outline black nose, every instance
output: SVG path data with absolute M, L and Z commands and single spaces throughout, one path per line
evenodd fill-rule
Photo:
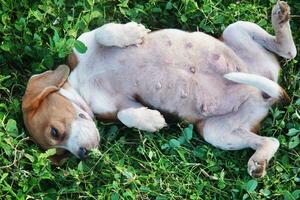
M 79 158 L 82 160 L 86 159 L 88 156 L 88 150 L 86 148 L 82 147 L 80 147 L 78 153 Z

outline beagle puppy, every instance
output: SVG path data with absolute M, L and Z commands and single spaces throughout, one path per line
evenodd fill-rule
M 86 158 L 89 149 L 97 147 L 100 140 L 98 131 L 93 121 L 94 114 L 100 119 L 120 120 L 124 125 L 146 131 L 154 132 L 164 127 L 166 123 L 160 112 L 170 113 L 195 124 L 199 132 L 208 143 L 225 150 L 237 150 L 251 147 L 255 152 L 248 162 L 248 172 L 253 177 L 263 177 L 266 173 L 266 166 L 279 147 L 278 139 L 256 135 L 255 129 L 263 118 L 267 115 L 269 107 L 278 99 L 288 99 L 287 93 L 277 84 L 280 67 L 276 55 L 292 60 L 296 55 L 296 48 L 292 38 L 289 21 L 289 5 L 281 0 L 274 6 L 272 13 L 272 25 L 275 32 L 275 36 L 270 35 L 262 28 L 252 22 L 239 21 L 228 26 L 223 33 L 221 41 L 201 32 L 187 32 L 175 29 L 165 29 L 153 32 L 147 29 L 143 25 L 132 22 L 125 24 L 109 23 L 89 32 L 82 34 L 78 39 L 86 45 L 87 51 L 81 54 L 74 49 L 74 53 L 69 57 L 70 73 L 69 66 L 61 65 L 55 70 L 32 76 L 29 81 L 22 104 L 25 124 L 33 140 L 45 149 L 52 148 L 57 148 L 57 156 L 53 160 L 59 161 L 66 150 L 82 159 Z

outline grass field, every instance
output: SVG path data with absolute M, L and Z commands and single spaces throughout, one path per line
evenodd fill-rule
M 27 81 L 31 75 L 52 69 L 63 62 L 80 34 L 110 21 L 121 22 L 136 21 L 153 30 L 170 27 L 193 31 L 200 30 L 218 37 L 226 26 L 238 20 L 246 20 L 254 22 L 271 32 L 270 15 L 271 9 L 276 0 L 223 1 L 219 0 L 184 0 L 178 1 L 146 0 L 95 0 L 79 1 L 47 0 L 41 1 L 19 0 L 0 0 L 0 199 L 158 199 L 285 199 L 292 200 L 300 198 L 300 92 L 299 88 L 300 84 L 299 56 L 290 61 L 281 60 L 283 70 L 279 81 L 293 100 L 289 105 L 274 105 L 263 123 L 260 134 L 279 138 L 281 145 L 280 150 L 271 161 L 267 175 L 261 179 L 253 179 L 246 173 L 247 162 L 253 151 L 247 150 L 231 152 L 219 150 L 206 143 L 184 122 L 173 124 L 168 128 L 153 134 L 127 128 L 120 124 L 98 122 L 102 140 L 100 149 L 92 152 L 89 160 L 82 162 L 73 157 L 60 167 L 54 167 L 47 158 L 53 151 L 42 152 L 38 146 L 28 140 L 28 136 L 23 124 L 20 105 Z M 299 53 L 300 49 L 300 0 L 289 1 L 292 10 L 291 27 Z

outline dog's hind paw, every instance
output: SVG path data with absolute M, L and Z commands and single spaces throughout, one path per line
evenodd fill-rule
M 288 4 L 286 2 L 282 1 L 278 1 L 276 5 L 273 7 L 272 14 L 272 19 L 273 23 L 280 24 L 284 23 L 288 21 L 290 17 L 290 8 Z
M 266 172 L 267 162 L 266 160 L 258 161 L 256 161 L 251 158 L 250 159 L 248 162 L 248 171 L 249 175 L 253 177 L 254 178 L 260 178 L 264 176 L 265 176 Z

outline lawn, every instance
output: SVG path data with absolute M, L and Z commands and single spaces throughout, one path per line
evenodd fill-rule
M 278 138 L 281 145 L 279 151 L 271 161 L 266 176 L 261 179 L 252 179 L 247 172 L 247 162 L 253 151 L 245 150 L 232 152 L 219 150 L 208 144 L 194 131 L 192 126 L 184 122 L 175 123 L 160 131 L 152 134 L 125 127 L 120 123 L 97 122 L 102 139 L 100 149 L 92 152 L 89 159 L 83 162 L 72 157 L 59 167 L 54 167 L 47 158 L 53 151 L 44 152 L 28 139 L 28 134 L 24 127 L 20 105 L 27 81 L 31 75 L 55 68 L 59 64 L 63 63 L 75 44 L 76 38 L 82 33 L 108 22 L 123 22 L 133 21 L 140 22 L 152 30 L 164 28 L 178 28 L 190 31 L 199 30 L 216 36 L 220 35 L 227 25 L 238 20 L 245 20 L 254 22 L 271 32 L 270 14 L 272 6 L 277 0 L 222 1 L 218 0 L 185 0 L 177 1 L 149 0 L 95 0 L 79 1 L 47 0 L 41 1 L 19 0 L 0 0 L 0 199 L 138 199 L 292 199 L 300 198 L 300 89 L 299 55 L 291 61 L 281 60 L 282 70 L 279 83 L 286 89 L 292 100 L 290 104 L 273 106 L 261 127 L 260 134 Z M 292 10 L 291 27 L 298 51 L 300 51 L 300 0 L 289 1 Z

